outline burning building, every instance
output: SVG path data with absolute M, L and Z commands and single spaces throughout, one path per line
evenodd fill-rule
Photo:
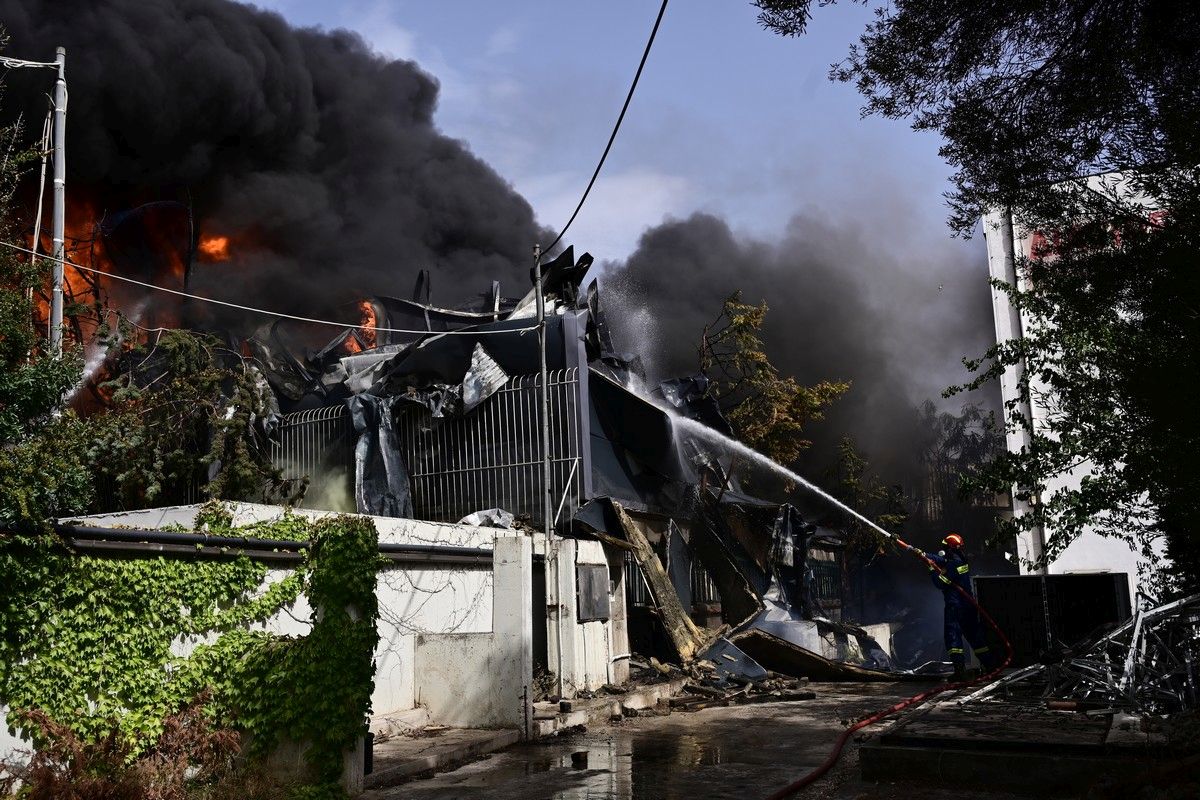
M 711 652 L 734 653 L 742 668 L 808 675 L 884 675 L 893 667 L 886 649 L 891 627 L 886 624 L 867 630 L 838 620 L 842 589 L 835 555 L 843 545 L 830 507 L 794 476 L 704 423 L 722 424 L 697 378 L 669 382 L 647 392 L 636 357 L 615 351 L 597 283 L 581 288 L 593 258 L 568 249 L 546 266 L 548 419 L 542 427 L 534 293 L 507 299 L 496 282 L 473 302 L 453 309 L 431 305 L 424 274 L 412 299 L 374 297 L 361 301 L 361 320 L 303 359 L 294 356 L 278 323 L 246 342 L 284 408 L 274 459 L 289 477 L 310 479 L 309 501 L 326 508 L 450 523 L 482 514 L 494 524 L 544 526 L 544 488 L 550 492 L 551 528 L 558 537 L 603 542 L 611 572 L 600 584 L 623 588 L 630 642 L 611 646 L 684 662 Z M 543 429 L 549 433 L 549 478 L 543 482 Z

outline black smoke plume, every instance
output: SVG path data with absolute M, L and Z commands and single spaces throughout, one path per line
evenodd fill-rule
M 890 253 L 875 235 L 870 243 L 851 223 L 832 223 L 809 215 L 795 216 L 777 243 L 736 236 L 724 221 L 710 215 L 698 214 L 648 230 L 627 262 L 611 266 L 600 282 L 611 315 L 622 320 L 625 348 L 640 354 L 652 379 L 695 372 L 702 328 L 719 314 L 725 297 L 741 289 L 744 302 L 769 304 L 763 334 L 768 356 L 781 371 L 809 384 L 825 379 L 851 381 L 852 387 L 808 433 L 815 443 L 801 465 L 813 478 L 820 479 L 841 436 L 852 436 L 883 480 L 910 486 L 921 479 L 916 462 L 922 434 L 917 425 L 917 406 L 966 376 L 960 358 L 981 354 L 991 340 L 992 320 L 982 245 L 977 255 L 952 243 L 930 243 L 920 257 Z M 998 398 L 988 395 L 971 399 L 993 406 Z
M 190 203 L 200 233 L 231 236 L 231 260 L 196 265 L 191 288 L 206 295 L 303 314 L 325 314 L 368 294 L 409 294 L 418 270 L 429 267 L 436 277 L 434 300 L 448 304 L 497 280 L 517 297 L 528 288 L 528 261 L 539 232 L 530 205 L 462 144 L 441 134 L 433 123 L 438 83 L 412 63 L 379 57 L 355 33 L 293 28 L 278 15 L 223 0 L 0 0 L 0 23 L 8 32 L 7 56 L 52 61 L 56 46 L 66 46 L 69 94 L 68 145 L 68 207 L 72 215 L 112 216 L 151 200 Z M 23 113 L 28 133 L 40 132 L 53 77 L 49 70 L 10 72 L 0 112 L 8 122 Z

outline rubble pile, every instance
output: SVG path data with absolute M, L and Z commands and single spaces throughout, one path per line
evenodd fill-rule
M 815 699 L 815 693 L 807 688 L 809 679 L 788 676 L 764 670 L 752 677 L 736 675 L 712 661 L 701 659 L 694 661 L 685 668 L 659 662 L 655 657 L 645 661 L 636 658 L 631 660 L 631 674 L 636 675 L 638 682 L 684 678 L 686 682 L 682 686 L 683 695 L 670 697 L 669 710 L 690 712 L 736 704 L 797 701 Z

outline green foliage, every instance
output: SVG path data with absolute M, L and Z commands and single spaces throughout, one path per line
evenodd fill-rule
M 900 532 L 908 515 L 903 492 L 899 486 L 885 485 L 870 470 L 867 460 L 858 450 L 853 440 L 845 436 L 838 445 L 836 464 L 831 471 L 832 493 L 845 504 L 887 530 Z M 848 544 L 856 550 L 873 551 L 879 547 L 879 535 L 858 520 L 849 517 L 844 524 Z
M 246 633 L 242 641 L 231 640 L 232 648 L 215 647 L 210 653 L 197 653 L 198 663 L 207 663 L 212 654 L 226 662 L 229 652 L 240 653 L 229 673 L 214 686 L 218 697 L 224 696 L 237 724 L 250 734 L 253 752 L 263 753 L 281 737 L 310 744 L 305 755 L 318 786 L 334 786 L 342 772 L 342 752 L 359 737 L 365 735 L 374 675 L 373 653 L 377 640 L 378 607 L 375 592 L 376 572 L 383 563 L 378 553 L 377 535 L 371 521 L 362 518 L 346 517 L 320 521 L 311 528 L 314 541 L 306 584 L 310 602 L 317 610 L 310 633 L 300 639 L 268 638 Z
M 46 283 L 49 263 L 43 259 L 34 266 L 11 250 L 0 248 L 0 528 L 31 530 L 51 515 L 81 510 L 91 500 L 90 483 L 77 446 L 81 426 L 70 416 L 55 418 L 52 412 L 76 380 L 80 364 L 76 353 L 69 350 L 63 358 L 52 358 L 42 351 L 43 342 L 33 326 L 35 290 Z M 19 128 L 0 129 L 0 240 L 13 241 L 19 237 L 8 212 L 18 180 L 31 154 L 18 151 Z M 0 583 L 7 590 L 17 578 L 0 571 Z
M 760 332 L 768 310 L 765 302 L 755 306 L 743 303 L 739 292 L 726 299 L 720 316 L 704 328 L 699 349 L 700 368 L 711 380 L 709 391 L 716 399 L 739 439 L 751 447 L 781 463 L 792 463 L 811 443 L 802 436 L 805 425 L 823 418 L 824 409 L 850 388 L 848 383 L 823 381 L 813 386 L 802 386 L 793 377 L 783 377 L 766 355 Z
M 812 0 L 752 0 L 751 4 L 759 10 L 758 19 L 761 26 L 784 36 L 794 37 L 804 33 L 811 18 L 810 9 Z
M 240 536 L 313 541 L 302 568 L 262 588 L 268 568 L 241 555 L 224 560 L 145 559 L 125 560 L 74 556 L 53 548 L 32 549 L 42 540 L 26 542 L 23 592 L 5 593 L 0 608 L 2 678 L 0 700 L 16 710 L 38 710 L 86 742 L 98 742 L 115 731 L 132 757 L 148 750 L 163 733 L 164 721 L 198 696 L 207 696 L 206 711 L 220 724 L 249 734 L 250 754 L 262 757 L 283 738 L 309 744 L 306 754 L 315 781 L 330 791 L 341 773 L 341 753 L 365 732 L 373 681 L 377 615 L 374 577 L 381 564 L 373 523 L 361 518 L 332 518 L 313 523 L 289 514 L 278 521 L 238 529 Z M 278 636 L 252 627 L 291 607 L 303 590 L 315 609 L 309 634 L 299 638 Z M 210 506 L 196 523 L 214 533 L 229 532 L 227 512 Z M 180 647 L 195 646 L 186 657 Z
M 201 488 L 210 498 L 233 500 L 291 500 L 292 488 L 270 462 L 266 426 L 279 409 L 262 376 L 236 353 L 225 348 L 213 337 L 182 330 L 155 331 L 151 340 L 142 343 L 128 325 L 109 340 L 110 344 L 122 343 L 121 370 L 100 388 L 111 397 L 108 408 L 88 418 L 87 460 L 98 487 L 97 507 L 105 511 L 189 502 Z
M 968 484 L 983 491 L 997 491 L 1016 484 L 1019 497 L 1032 504 L 1032 512 L 1007 524 L 1009 531 L 1048 527 L 1047 558 L 1055 557 L 1086 528 L 1123 540 L 1142 551 L 1151 564 L 1162 566 L 1155 548 L 1164 541 L 1176 585 L 1165 589 L 1200 591 L 1200 466 L 1194 456 L 1200 446 L 1200 425 L 1188 387 L 1199 383 L 1200 283 L 1195 267 L 1200 251 L 1200 176 L 1183 176 L 1171 185 L 1159 184 L 1170 212 L 1152 225 L 1136 201 L 1114 197 L 1061 228 L 1071 233 L 1048 241 L 1033 260 L 1023 259 L 1020 268 L 1035 289 L 1022 293 L 1000 284 L 1030 321 L 1022 340 L 1002 343 L 968 365 L 979 372 L 969 387 L 978 386 L 1022 361 L 1027 368 L 1020 389 L 1043 417 L 1035 429 L 1015 402 L 1007 409 L 1009 425 L 1032 431 L 1032 446 L 1023 452 L 1003 455 Z M 1077 487 L 1054 479 L 1085 463 L 1088 475 Z M 1086 222 L 1097 219 L 1128 220 L 1120 228 Z
M 1017 402 L 1006 409 L 1006 425 L 1033 433 L 1032 447 L 1003 456 L 968 482 L 968 489 L 992 492 L 1015 486 L 1017 497 L 1032 504 L 1033 512 L 1013 521 L 1007 531 L 1047 527 L 1050 560 L 1087 528 L 1124 540 L 1142 551 L 1160 573 L 1165 590 L 1200 591 L 1200 470 L 1195 459 L 1200 433 L 1189 387 L 1200 384 L 1197 262 L 1200 258 L 1200 175 L 1200 5 L 1193 2 L 1103 4 L 1080 0 L 980 4 L 969 0 L 903 0 L 878 6 L 876 18 L 830 77 L 854 83 L 866 100 L 864 113 L 909 120 L 915 129 L 935 131 L 943 137 L 942 154 L 954 168 L 951 223 L 959 233 L 969 233 L 985 211 L 1012 210 L 1020 232 L 1042 232 L 1048 239 L 1035 260 L 1018 265 L 1028 287 L 1004 287 L 1028 322 L 1023 340 L 1003 343 L 967 365 L 978 372 L 973 388 L 1024 362 L 1028 369 L 1020 391 L 1047 420 L 1036 428 Z M 763 26 L 789 36 L 802 31 L 812 0 L 757 1 Z M 1167 210 L 1166 218 L 1150 223 L 1149 204 Z M 1078 487 L 1065 478 L 1079 468 L 1084 476 Z M 1157 555 L 1164 541 L 1168 564 Z
M 864 113 L 910 121 L 915 130 L 937 131 L 943 138 L 941 153 L 953 168 L 952 223 L 959 232 L 970 232 L 983 212 L 995 207 L 1056 208 L 1044 187 L 1065 179 L 1120 170 L 1156 171 L 1166 166 L 1200 164 L 1200 14 L 1200 6 L 1191 1 L 1094 3 L 1090 0 L 1042 0 L 1038 2 L 981 4 L 975 0 L 901 0 L 876 4 L 876 15 L 842 64 L 833 65 L 831 78 L 853 83 L 865 99 Z M 785 36 L 802 33 L 813 0 L 757 0 L 761 25 Z

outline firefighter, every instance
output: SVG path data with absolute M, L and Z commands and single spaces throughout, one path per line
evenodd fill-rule
M 926 557 L 938 568 L 931 567 L 932 577 L 935 586 L 942 591 L 944 600 L 944 630 L 945 644 L 954 668 L 954 679 L 961 679 L 965 674 L 966 657 L 964 647 L 964 637 L 985 670 L 990 671 L 994 665 L 994 660 L 986 641 L 977 608 L 956 587 L 960 588 L 973 597 L 969 565 L 963 550 L 964 539 L 956 533 L 949 533 L 942 542 L 944 549 L 935 553 L 926 553 Z

